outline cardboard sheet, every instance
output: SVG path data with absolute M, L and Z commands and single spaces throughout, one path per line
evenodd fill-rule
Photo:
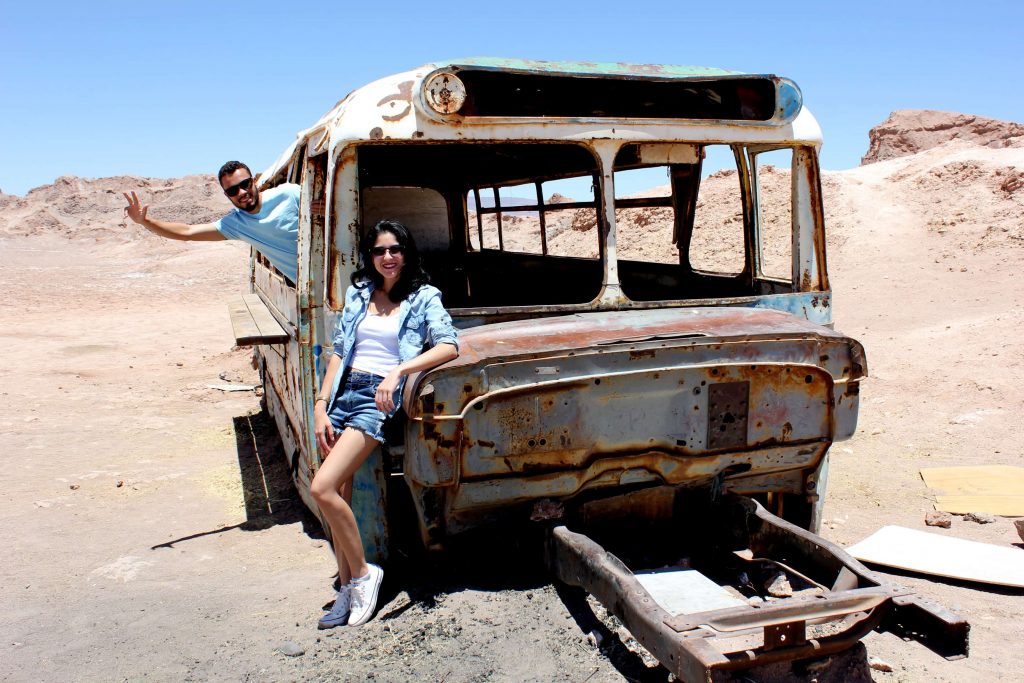
M 747 603 L 733 596 L 723 588 L 695 570 L 675 568 L 635 573 L 636 578 L 658 604 L 672 615 L 691 614 L 730 607 L 747 605 Z
M 1013 587 L 1024 587 L 1024 550 L 1011 546 L 1006 547 L 966 540 L 897 526 L 886 526 L 848 549 L 848 553 L 859 560 L 906 570 L 953 578 Z
M 987 512 L 1003 516 L 1024 516 L 1024 467 L 997 465 L 982 466 L 927 468 L 920 470 L 923 479 L 936 496 L 935 509 L 956 514 L 964 514 L 972 512 Z

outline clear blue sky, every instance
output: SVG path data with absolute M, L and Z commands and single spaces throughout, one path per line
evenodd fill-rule
M 1021 66 L 1024 62 L 1024 1 L 996 0 L 975 3 L 927 2 L 695 2 L 654 0 L 614 3 L 546 0 L 413 2 L 265 2 L 261 0 L 150 2 L 58 2 L 2 0 L 0 15 L 0 190 L 17 195 L 66 174 L 91 177 L 125 174 L 164 177 L 213 172 L 227 159 L 240 158 L 259 170 L 269 164 L 301 128 L 307 127 L 347 92 L 378 77 L 442 59 L 470 56 L 688 64 L 789 76 L 798 83 L 824 130 L 823 166 L 829 169 L 853 168 L 868 146 L 868 130 L 899 108 L 931 108 L 1023 121 Z

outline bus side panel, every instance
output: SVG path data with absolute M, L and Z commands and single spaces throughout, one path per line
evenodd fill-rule
M 288 354 L 287 346 L 277 345 L 271 347 L 262 347 L 260 352 L 263 360 L 263 372 L 267 408 L 275 421 L 294 484 L 306 506 L 315 512 L 316 506 L 310 494 L 311 475 L 307 458 L 301 455 L 302 440 L 289 416 L 286 406 L 285 392 L 279 389 L 285 370 L 285 359 Z M 285 349 L 286 357 L 278 352 Z M 293 341 L 288 346 L 295 346 Z
M 304 501 L 313 510 L 317 510 L 310 495 L 314 455 L 308 452 L 307 439 L 303 436 L 312 428 L 305 424 L 303 405 L 305 401 L 301 379 L 301 350 L 296 331 L 298 326 L 298 310 L 295 290 L 284 283 L 282 279 L 257 262 L 254 267 L 254 288 L 261 296 L 277 319 L 291 335 L 287 343 L 259 347 L 266 392 L 268 408 L 276 422 L 295 485 Z

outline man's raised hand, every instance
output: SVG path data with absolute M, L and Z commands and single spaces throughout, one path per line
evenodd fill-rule
M 134 190 L 130 194 L 126 192 L 122 193 L 128 203 L 124 210 L 126 216 L 136 223 L 145 226 L 147 222 L 148 205 L 142 205 Z

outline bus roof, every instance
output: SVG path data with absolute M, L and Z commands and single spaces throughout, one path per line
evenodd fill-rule
M 695 66 L 649 64 L 638 64 L 618 62 L 562 61 L 546 61 L 491 57 L 472 57 L 440 63 L 436 66 L 447 65 L 470 66 L 517 71 L 525 71 L 547 73 L 564 73 L 584 75 L 655 76 L 666 78 L 684 78 L 747 75 L 740 72 L 709 67 Z
M 295 140 L 261 176 L 271 178 L 288 166 L 297 146 L 308 144 L 310 156 L 358 141 L 581 141 L 599 137 L 625 140 L 805 144 L 820 146 L 822 133 L 815 119 L 802 105 L 801 91 L 791 80 L 769 74 L 754 75 L 707 67 L 645 64 L 582 62 L 557 62 L 487 57 L 477 57 L 432 63 L 374 81 L 349 93 L 309 128 L 298 133 Z M 772 108 L 754 120 L 740 118 L 742 93 L 751 93 L 758 104 L 770 91 Z M 660 97 L 664 100 L 654 116 L 630 111 Z M 705 112 L 722 109 L 724 100 L 733 103 L 729 118 L 714 118 Z M 678 102 L 698 102 L 694 110 L 677 117 Z M 525 85 L 541 96 L 514 101 Z M 475 106 L 475 111 L 451 109 L 461 104 L 459 97 Z M 581 100 L 596 103 L 580 114 Z M 434 94 L 444 87 L 443 99 Z

